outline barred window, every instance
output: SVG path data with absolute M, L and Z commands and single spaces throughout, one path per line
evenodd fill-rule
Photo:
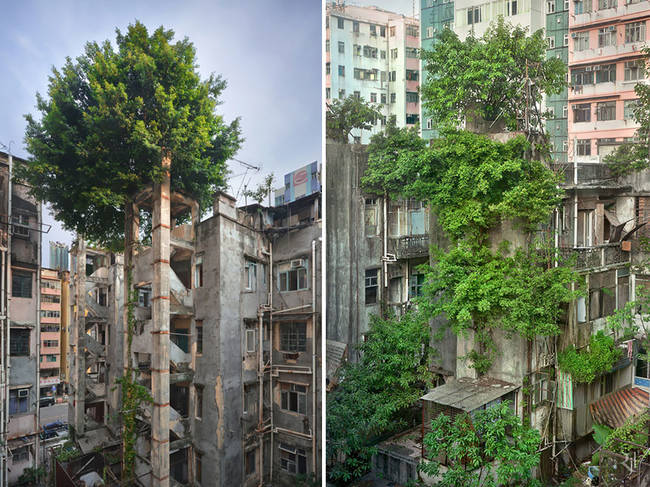
M 281 350 L 285 352 L 302 352 L 306 351 L 306 322 L 288 322 L 281 324 Z
M 305 450 L 281 443 L 279 449 L 280 449 L 281 469 L 289 473 L 296 474 L 307 474 L 307 458 Z
M 10 356 L 25 356 L 29 355 L 30 330 L 26 329 L 11 329 L 10 336 Z
M 302 414 L 306 414 L 306 406 L 307 386 L 290 383 L 281 383 L 281 407 L 282 409 Z

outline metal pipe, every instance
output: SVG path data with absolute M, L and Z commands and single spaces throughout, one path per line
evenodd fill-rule
M 40 365 L 40 353 L 41 349 L 40 332 L 40 318 L 41 270 L 42 248 L 42 232 L 38 232 L 37 253 L 36 297 L 36 361 L 35 374 L 36 402 L 35 425 L 35 445 L 34 468 L 38 468 L 40 457 Z M 42 219 L 42 204 L 39 203 L 37 207 L 37 218 L 38 228 L 41 229 Z
M 302 309 L 311 308 L 311 305 L 304 305 L 296 307 L 290 308 L 274 311 L 272 311 L 272 314 L 276 315 L 300 310 Z
M 7 249 L 8 247 L 6 266 L 6 301 L 6 316 L 4 334 L 5 332 L 4 369 L 5 376 L 4 391 L 4 396 L 5 400 L 2 420 L 5 436 L 2 438 L 4 443 L 4 459 L 2 468 L 3 472 L 3 487 L 8 486 L 7 469 L 8 471 L 7 458 L 7 430 L 9 419 L 9 380 L 11 367 L 10 360 L 10 321 L 12 294 L 11 263 L 12 233 L 11 229 L 13 215 L 12 210 L 13 190 L 12 186 L 13 168 L 13 157 L 9 153 L 8 158 L 8 222 Z
M 273 313 L 269 312 L 269 376 L 270 418 L 270 449 L 269 453 L 270 457 L 270 467 L 269 480 L 272 485 L 273 483 L 273 472 L 274 450 L 274 431 L 273 427 L 274 423 L 273 381 L 272 373 L 273 359 Z M 269 243 L 269 282 L 268 305 L 269 310 L 273 310 L 273 274 L 273 250 L 272 239 Z
M 316 473 L 316 416 L 317 418 L 316 410 L 317 406 L 316 399 L 316 394 L 317 374 L 315 365 L 316 365 L 316 308 L 316 240 L 312 240 L 312 301 L 311 305 L 312 311 L 312 429 L 312 471 L 316 477 Z
M 259 389 L 258 393 L 259 397 L 258 421 L 260 430 L 263 426 L 263 379 L 264 375 L 263 360 L 263 312 L 260 306 L 258 310 L 258 371 Z M 260 477 L 259 486 L 262 487 L 263 483 L 263 451 L 264 437 L 262 433 L 260 437 L 260 454 L 259 465 Z
M 574 174 L 574 213 L 573 217 L 574 221 L 574 234 L 573 243 L 574 248 L 578 248 L 578 195 L 577 191 L 578 179 L 577 149 L 577 140 L 574 136 L 574 146 L 573 150 L 574 154 L 573 158 Z

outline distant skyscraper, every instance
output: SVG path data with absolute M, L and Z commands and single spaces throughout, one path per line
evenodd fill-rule
M 353 130 L 351 136 L 354 142 L 368 143 L 371 134 L 381 131 L 387 122 L 392 119 L 398 127 L 419 126 L 419 78 L 420 70 L 419 53 L 420 41 L 418 20 L 374 7 L 361 7 L 336 3 L 328 3 L 326 17 L 326 98 L 328 102 L 337 98 L 342 100 L 349 96 L 355 96 L 378 106 L 382 116 L 370 131 Z
M 58 242 L 50 242 L 50 263 L 49 268 L 61 271 L 62 270 L 69 270 L 69 263 L 68 258 L 69 250 L 68 246 L 62 243 Z

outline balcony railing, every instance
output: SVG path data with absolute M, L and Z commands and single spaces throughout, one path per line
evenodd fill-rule
M 388 251 L 395 254 L 398 259 L 406 258 L 423 257 L 427 256 L 429 253 L 429 235 L 425 234 L 426 235 L 415 235 L 403 236 L 389 239 L 389 247 Z
M 620 243 L 615 243 L 611 244 L 607 244 L 591 247 L 569 248 L 559 248 L 560 263 L 569 263 L 572 258 L 575 258 L 575 268 L 580 269 L 599 268 L 616 265 L 623 264 L 630 262 L 630 252 L 621 251 Z

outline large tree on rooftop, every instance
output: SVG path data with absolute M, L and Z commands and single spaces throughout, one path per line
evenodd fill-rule
M 61 69 L 53 69 L 49 82 L 47 97 L 37 96 L 37 108 L 41 116 L 39 120 L 28 114 L 25 140 L 32 157 L 25 166 L 17 168 L 16 175 L 30 185 L 36 197 L 51 204 L 56 217 L 68 228 L 99 244 L 118 249 L 123 246 L 125 205 L 134 194 L 160 176 L 163 151 L 169 151 L 172 160 L 171 173 L 171 188 L 198 200 L 202 208 L 207 208 L 215 191 L 224 185 L 227 159 L 236 153 L 242 141 L 238 119 L 228 123 L 215 111 L 227 83 L 217 74 L 202 80 L 199 74 L 195 48 L 187 38 L 174 42 L 174 32 L 160 27 L 150 34 L 141 22 L 130 25 L 125 34 L 116 29 L 115 48 L 109 41 L 88 43 L 83 54 L 74 61 L 69 57 Z
M 449 125 L 456 126 L 467 116 L 477 116 L 489 121 L 501 118 L 511 130 L 518 127 L 517 120 L 523 118 L 526 107 L 530 108 L 530 120 L 534 123 L 539 122 L 542 114 L 536 113 L 534 107 L 539 107 L 543 94 L 558 94 L 566 84 L 564 80 L 566 69 L 562 61 L 555 58 L 546 59 L 547 46 L 542 29 L 529 36 L 526 28 L 514 27 L 500 19 L 491 25 L 481 39 L 470 36 L 462 42 L 451 29 L 444 29 L 431 51 L 423 50 L 421 56 L 428 75 L 421 86 L 422 102 L 425 109 L 438 125 Z M 530 79 L 530 96 L 527 96 L 526 78 Z

